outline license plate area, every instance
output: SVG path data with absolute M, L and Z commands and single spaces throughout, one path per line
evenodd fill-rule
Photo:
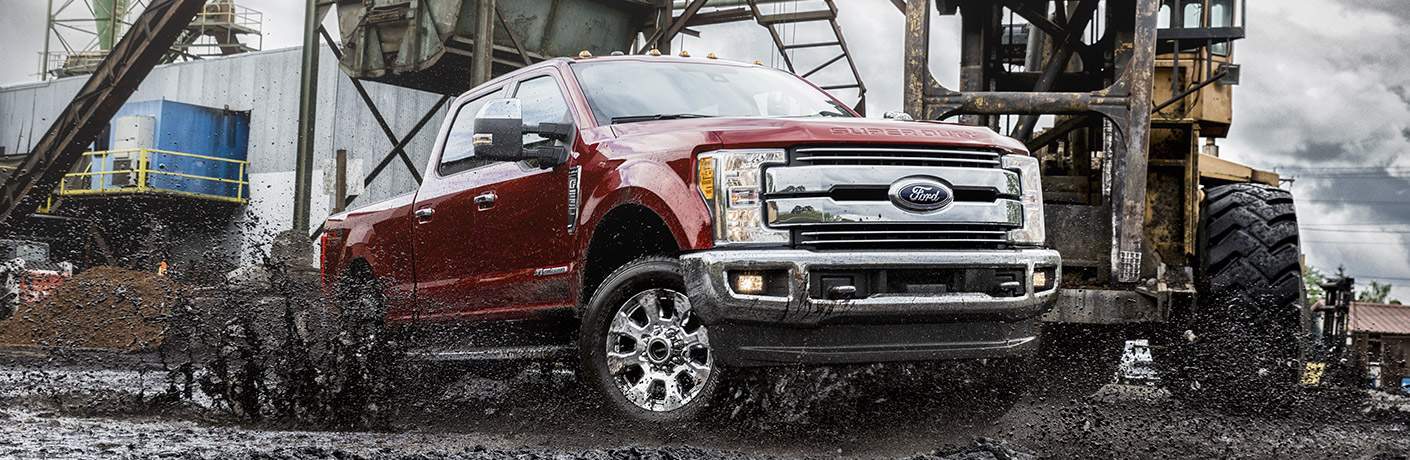
M 1026 292 L 1025 267 L 910 268 L 838 269 L 812 269 L 809 274 L 809 296 L 814 299 L 835 300 L 835 293 L 851 285 L 846 291 L 854 292 L 851 297 L 856 299 L 879 296 L 935 296 L 964 293 L 981 293 L 996 297 L 1022 297 Z

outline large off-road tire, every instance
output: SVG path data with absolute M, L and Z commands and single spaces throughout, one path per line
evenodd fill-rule
M 714 358 L 705 327 L 694 314 L 687 297 L 681 266 L 678 259 L 654 256 L 634 260 L 608 275 L 591 298 L 584 312 L 578 340 L 580 363 L 583 377 L 602 397 L 607 404 L 636 421 L 648 423 L 678 423 L 693 420 L 711 403 L 721 380 L 721 371 Z
M 1299 342 L 1303 288 L 1299 256 L 1299 236 L 1292 195 L 1284 190 L 1258 184 L 1235 184 L 1206 189 L 1199 236 L 1199 301 L 1192 310 L 1175 316 L 1160 338 L 1162 347 L 1156 347 L 1156 365 L 1163 383 L 1173 394 L 1185 400 L 1219 407 L 1254 410 L 1271 409 L 1283 405 L 1301 371 Z
M 1105 385 L 1114 382 L 1124 348 L 1125 338 L 1121 331 L 1106 328 L 1064 324 L 1048 324 L 1043 328 L 1038 355 L 1032 360 L 1037 366 L 1028 376 L 1030 392 L 1039 397 L 1062 399 L 1084 398 L 1094 394 Z

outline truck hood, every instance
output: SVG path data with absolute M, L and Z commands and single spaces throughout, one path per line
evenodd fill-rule
M 1000 135 L 987 128 L 936 122 L 903 121 L 839 117 L 835 118 L 705 118 L 641 122 L 612 125 L 613 133 L 620 139 L 643 137 L 651 138 L 657 142 L 668 139 L 680 139 L 684 145 L 674 146 L 682 150 L 692 150 L 699 147 L 698 140 L 703 137 L 715 140 L 725 148 L 783 147 L 800 144 L 837 144 L 868 143 L 906 145 L 932 145 L 975 148 L 999 148 L 1009 153 L 1027 154 L 1027 150 L 1022 143 L 1012 138 Z M 657 148 L 669 148 L 659 144 Z

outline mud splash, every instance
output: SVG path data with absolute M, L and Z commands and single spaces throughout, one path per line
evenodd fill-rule
M 341 308 L 323 296 L 315 278 L 308 273 L 287 271 L 272 263 L 268 287 L 230 283 L 204 291 L 173 309 L 167 330 L 168 342 L 159 353 L 169 381 L 168 392 L 183 399 L 209 398 L 212 406 L 230 416 L 252 421 L 295 422 L 330 428 L 369 428 L 381 426 L 384 404 L 396 391 L 413 383 L 414 376 L 406 372 L 406 339 L 399 331 L 377 324 L 362 324 L 338 314 Z

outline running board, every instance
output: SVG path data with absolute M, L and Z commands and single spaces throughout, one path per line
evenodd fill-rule
M 554 360 L 567 359 L 573 357 L 576 348 L 568 345 L 532 345 L 526 346 L 486 347 L 445 350 L 414 350 L 409 353 L 412 358 L 417 360 L 439 362 L 462 361 L 495 361 L 518 360 Z

